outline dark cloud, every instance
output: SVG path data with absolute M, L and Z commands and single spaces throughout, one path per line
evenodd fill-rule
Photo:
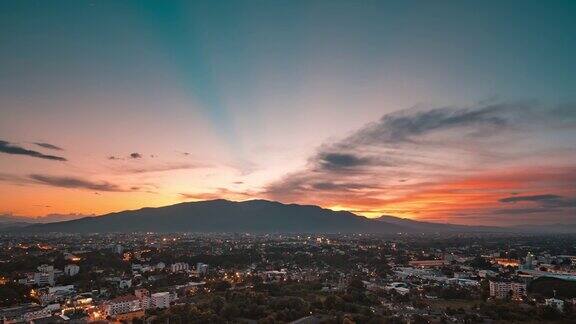
M 568 198 L 561 196 L 553 194 L 545 194 L 541 195 L 519 196 L 506 197 L 498 200 L 503 203 L 533 202 L 538 204 L 545 208 L 563 208 L 576 207 L 576 198 Z
M 518 196 L 508 197 L 500 199 L 499 201 L 505 203 L 512 203 L 524 201 L 539 202 L 544 201 L 555 201 L 561 199 L 562 199 L 562 197 L 557 195 L 551 194 L 547 194 L 543 195 L 520 196 Z
M 37 174 L 32 174 L 29 178 L 38 183 L 56 187 L 71 188 L 86 189 L 90 190 L 103 191 L 118 192 L 127 191 L 118 186 L 118 185 L 107 182 L 92 182 L 92 181 L 75 177 L 63 176 L 53 176 Z
M 152 190 L 158 188 L 154 183 L 140 183 L 136 186 L 127 187 L 123 187 L 116 184 L 104 181 L 97 182 L 73 176 L 54 176 L 39 174 L 33 174 L 26 176 L 13 175 L 0 173 L 0 182 L 6 182 L 18 185 L 47 185 L 55 187 L 84 189 L 89 190 L 113 192 L 123 192 L 134 191 L 150 193 L 157 193 Z M 100 193 L 94 191 L 94 194 L 99 195 Z
M 487 106 L 467 108 L 447 107 L 437 108 L 424 111 L 419 111 L 412 109 L 385 115 L 378 122 L 370 124 L 361 129 L 341 143 L 345 145 L 359 144 L 370 145 L 375 144 L 380 145 L 386 143 L 397 143 L 413 141 L 417 138 L 430 133 L 461 128 L 466 128 L 475 132 L 492 133 L 510 126 L 518 117 L 518 112 L 524 111 L 527 115 L 534 109 L 532 104 L 497 104 Z
M 318 158 L 320 164 L 323 168 L 330 169 L 350 168 L 369 164 L 370 163 L 369 159 L 356 156 L 352 154 L 346 153 L 321 153 Z
M 125 157 L 121 157 L 113 155 L 108 157 L 108 160 L 117 160 L 136 159 L 140 159 L 144 158 L 144 155 L 140 153 L 134 152 Z M 150 154 L 149 157 L 152 158 L 156 158 L 157 156 L 153 154 Z
M 51 155 L 47 155 L 33 150 L 26 149 L 16 145 L 10 143 L 6 141 L 0 140 L 0 152 L 8 154 L 23 155 L 44 159 L 50 160 L 61 161 L 68 161 L 63 157 Z
M 350 191 L 370 188 L 374 188 L 374 187 L 359 183 L 349 183 L 327 182 L 317 182 L 319 183 L 314 183 L 310 186 L 314 189 L 322 191 L 322 190 L 326 190 L 330 191 L 333 190 L 346 191 Z
M 34 144 L 41 147 L 48 149 L 60 151 L 63 151 L 64 149 L 58 146 L 52 144 L 40 142 L 35 142 Z
M 499 215 L 520 215 L 531 214 L 544 213 L 548 213 L 555 210 L 553 210 L 548 208 L 515 208 L 511 209 L 497 209 L 492 212 L 492 214 Z

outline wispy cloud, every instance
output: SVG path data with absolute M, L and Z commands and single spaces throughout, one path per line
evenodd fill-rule
M 551 194 L 543 194 L 541 195 L 517 196 L 506 197 L 499 200 L 502 203 L 520 203 L 525 202 L 536 203 L 543 207 L 548 208 L 576 207 L 576 198 L 567 198 L 559 195 Z
M 0 152 L 8 154 L 21 155 L 50 160 L 61 161 L 67 161 L 67 159 L 63 157 L 51 155 L 44 154 L 40 152 L 24 148 L 6 141 L 0 140 Z
M 35 142 L 34 144 L 40 147 L 53 150 L 59 151 L 63 151 L 64 149 L 60 147 L 49 143 L 41 142 Z
M 162 163 L 144 165 L 124 165 L 116 167 L 115 166 L 113 170 L 117 173 L 130 173 L 134 174 L 145 173 L 161 172 L 181 170 L 189 170 L 203 168 L 207 167 L 207 165 L 199 163 L 170 162 Z
M 124 189 L 118 185 L 109 182 L 103 181 L 99 182 L 95 182 L 90 180 L 77 177 L 65 176 L 54 176 L 37 174 L 33 174 L 29 176 L 34 182 L 50 186 L 66 188 L 72 188 L 102 191 L 117 192 L 132 191 L 136 190 L 130 190 Z

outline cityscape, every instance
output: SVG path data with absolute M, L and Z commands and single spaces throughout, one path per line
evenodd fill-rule
M 127 233 L 82 235 L 62 234 L 24 236 L 2 236 L 0 243 L 0 316 L 4 323 L 92 323 L 96 322 L 171 323 L 425 323 L 454 323 L 547 322 L 571 322 L 576 314 L 576 238 L 572 235 L 546 236 L 499 234 L 400 234 L 387 237 L 373 234 L 193 234 Z
M 122 324 L 576 324 L 576 0 L 432 0 L 1 0 L 0 5 L 0 324 Z

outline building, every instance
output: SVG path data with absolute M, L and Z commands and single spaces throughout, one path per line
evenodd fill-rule
M 141 311 L 142 310 L 140 300 L 134 295 L 125 295 L 113 299 L 104 304 L 103 310 L 106 316 L 115 316 L 120 314 L 124 314 Z
M 407 294 L 410 290 L 407 284 L 402 282 L 393 282 L 385 287 L 384 289 L 387 291 L 395 291 L 400 294 L 403 295 Z
M 47 273 L 43 272 L 35 272 L 33 276 L 33 283 L 38 286 L 44 286 L 48 285 L 53 286 L 55 282 L 54 279 L 54 273 L 52 272 Z
M 175 273 L 176 272 L 180 272 L 187 271 L 189 270 L 189 266 L 187 263 L 183 262 L 179 262 L 171 265 L 170 268 L 171 272 Z
M 127 289 L 131 287 L 132 285 L 132 279 L 120 279 L 119 284 L 118 282 L 119 289 Z
M 67 285 L 65 286 L 58 286 L 39 289 L 34 291 L 38 299 L 42 305 L 47 305 L 51 303 L 62 302 L 71 297 L 75 293 L 75 289 L 74 285 Z
M 134 294 L 137 298 L 142 299 L 144 297 L 148 297 L 150 296 L 150 292 L 147 289 L 141 288 L 135 290 Z
M 282 269 L 281 271 L 271 270 L 273 271 L 265 271 L 261 273 L 261 277 L 264 282 L 279 282 L 286 281 L 288 277 L 288 272 L 287 274 L 286 270 Z
M 520 299 L 526 296 L 526 284 L 522 283 L 514 282 L 506 282 L 490 281 L 489 285 L 490 291 L 490 296 L 496 299 L 505 299 L 509 297 L 513 299 Z
M 519 261 L 515 259 L 505 258 L 496 258 L 495 261 L 497 264 L 503 267 L 518 267 L 519 265 Z
M 54 272 L 54 267 L 52 265 L 48 265 L 45 264 L 38 266 L 37 269 L 39 272 L 49 273 L 47 272 Z
M 203 275 L 207 274 L 209 266 L 207 265 L 209 264 L 199 263 L 201 262 L 197 263 L 196 269 L 198 273 L 198 275 Z
M 0 308 L 0 323 L 17 323 L 30 322 L 39 319 L 50 317 L 54 311 L 54 308 L 49 306 L 44 307 L 36 304 L 23 304 L 25 305 L 14 306 L 12 307 Z
M 77 265 L 73 264 L 69 264 L 64 267 L 64 273 L 69 276 L 74 276 L 79 273 L 80 267 Z
M 415 260 L 413 261 L 409 261 L 409 265 L 413 267 L 442 267 L 442 266 L 450 264 L 450 261 L 446 260 L 423 260 L 419 261 Z
M 135 290 L 134 295 L 140 300 L 141 308 L 145 310 L 148 309 L 152 308 L 151 301 L 150 293 L 147 289 L 141 288 Z
M 479 270 L 478 272 L 478 276 L 481 278 L 487 278 L 494 277 L 498 276 L 498 273 L 490 270 Z
M 528 270 L 521 269 L 516 273 L 529 276 L 533 278 L 546 277 L 554 278 L 571 281 L 576 281 L 576 274 L 568 272 L 560 271 L 556 271 L 552 272 L 552 271 L 529 270 Z
M 113 246 L 112 251 L 117 254 L 123 255 L 123 253 L 124 249 L 122 245 L 118 244 L 117 244 Z
M 38 272 L 33 273 L 31 277 L 31 284 L 34 284 L 38 286 L 44 286 L 48 285 L 53 286 L 55 282 L 54 280 L 55 276 L 55 270 L 53 266 L 43 264 L 45 265 L 42 265 L 38 266 Z
M 76 262 L 81 260 L 81 258 L 73 254 L 69 253 L 64 253 L 64 256 L 65 260 L 70 261 Z
M 564 310 L 564 301 L 554 298 L 548 298 L 550 299 L 545 299 L 545 305 L 548 306 L 552 307 L 556 309 L 561 312 L 565 311 Z
M 151 295 L 151 304 L 152 308 L 168 308 L 170 305 L 171 297 L 169 292 L 158 292 L 160 293 L 155 293 Z
M 524 270 L 530 270 L 534 269 L 534 267 L 533 262 L 534 258 L 533 254 L 529 252 L 526 257 L 525 260 L 524 264 L 523 264 L 519 267 Z

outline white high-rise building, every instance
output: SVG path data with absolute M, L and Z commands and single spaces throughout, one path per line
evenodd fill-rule
M 198 273 L 198 275 L 203 275 L 207 274 L 209 266 L 207 265 L 209 264 L 199 263 L 201 262 L 197 263 L 196 269 Z
M 158 292 L 160 293 L 155 293 L 151 295 L 151 303 L 153 308 L 168 308 L 170 305 L 171 297 L 169 292 Z
M 38 285 L 39 286 L 44 286 L 48 285 L 52 286 L 55 284 L 54 277 L 54 267 L 51 265 L 47 265 L 43 264 L 45 265 L 41 265 L 37 268 L 39 272 L 34 273 L 33 280 L 34 284 Z
M 69 264 L 64 267 L 64 273 L 69 276 L 74 276 L 79 273 L 80 267 L 77 265 L 73 264 Z
M 55 282 L 54 279 L 54 272 L 36 272 L 35 274 L 34 272 L 33 280 L 34 284 L 40 286 L 44 286 L 48 285 L 53 286 Z

